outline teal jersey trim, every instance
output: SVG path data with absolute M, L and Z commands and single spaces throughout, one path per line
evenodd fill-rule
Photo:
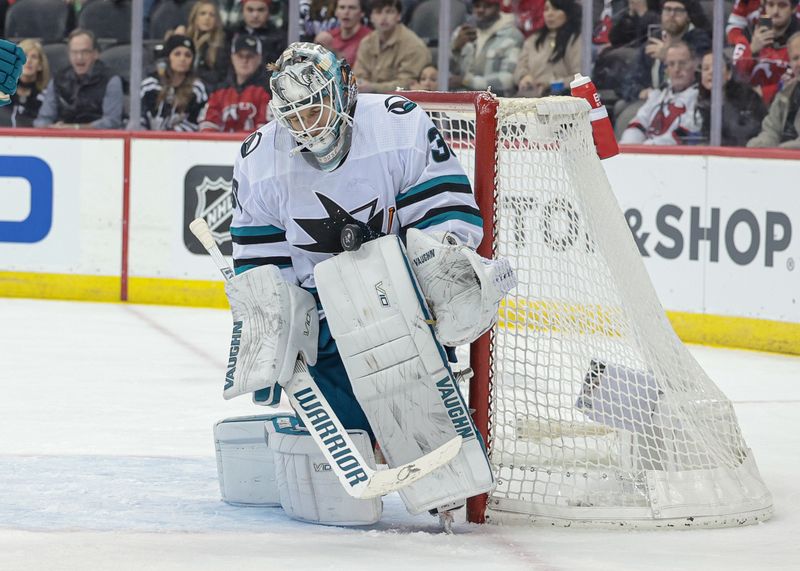
M 284 233 L 285 231 L 278 227 L 270 225 L 265 226 L 234 227 L 230 227 L 230 232 L 232 236 L 248 237 L 251 236 L 270 236 L 276 234 Z
M 435 186 L 446 184 L 470 185 L 468 177 L 464 175 L 446 175 L 431 179 L 420 184 L 410 188 L 404 192 L 399 193 L 396 198 L 397 202 L 408 198 L 418 193 L 423 192 Z
M 478 215 L 464 212 L 454 211 L 439 214 L 410 225 L 410 226 L 418 229 L 422 229 L 449 221 L 456 220 L 460 220 L 478 227 L 482 228 L 483 224 L 483 219 Z

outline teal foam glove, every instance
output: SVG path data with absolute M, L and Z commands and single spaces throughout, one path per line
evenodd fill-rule
M 26 57 L 22 49 L 17 45 L 6 40 L 0 39 L 0 107 L 10 103 L 10 96 L 16 92 L 17 84 L 22 71 L 22 68 L 26 61 Z

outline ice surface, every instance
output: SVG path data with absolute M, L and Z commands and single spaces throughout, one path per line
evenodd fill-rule
M 693 346 L 692 352 L 734 403 L 742 429 L 775 500 L 775 518 L 762 525 L 735 529 L 678 531 L 603 531 L 477 526 L 457 519 L 455 536 L 442 535 L 432 516 L 408 516 L 397 496 L 386 497 L 383 521 L 369 529 L 319 527 L 291 521 L 278 509 L 236 508 L 219 501 L 212 437 L 213 422 L 226 417 L 264 412 L 244 397 L 224 402 L 221 393 L 230 322 L 226 311 L 148 306 L 0 299 L 0 570 L 109 569 L 113 571 L 151 569 L 231 570 L 326 569 L 385 571 L 397 569 L 528 570 L 800 569 L 800 494 L 797 490 L 800 458 L 800 358 Z

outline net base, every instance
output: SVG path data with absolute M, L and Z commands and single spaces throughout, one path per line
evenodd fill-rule
M 646 471 L 640 475 L 643 505 L 625 507 L 615 506 L 549 505 L 525 499 L 490 496 L 485 517 L 488 523 L 561 527 L 656 529 L 673 529 L 738 527 L 767 521 L 773 514 L 772 498 L 764 487 L 750 450 L 746 458 L 738 468 L 731 470 L 722 468 L 679 472 Z M 734 485 L 739 492 L 735 504 L 726 497 L 726 489 Z
M 485 513 L 486 523 L 500 525 L 551 527 L 571 527 L 595 529 L 672 529 L 721 528 L 738 527 L 761 523 L 771 518 L 774 510 L 770 507 L 750 512 L 727 515 L 703 516 L 688 516 L 676 518 L 649 519 L 645 517 L 638 519 L 632 519 L 630 514 L 620 512 L 625 510 L 617 510 L 609 514 L 578 514 L 567 517 L 558 517 L 539 513 L 525 514 L 494 510 L 489 506 Z

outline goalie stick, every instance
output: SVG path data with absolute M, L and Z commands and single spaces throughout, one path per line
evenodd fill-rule
M 292 406 L 313 438 L 348 494 L 356 498 L 366 499 L 382 496 L 410 485 L 453 459 L 459 453 L 462 443 L 462 436 L 457 436 L 431 452 L 413 461 L 398 467 L 377 471 L 368 466 L 310 374 L 302 357 L 298 356 L 292 377 L 284 388 Z M 199 218 L 190 223 L 189 228 L 208 252 L 225 279 L 229 282 L 235 274 L 222 255 L 204 219 Z

